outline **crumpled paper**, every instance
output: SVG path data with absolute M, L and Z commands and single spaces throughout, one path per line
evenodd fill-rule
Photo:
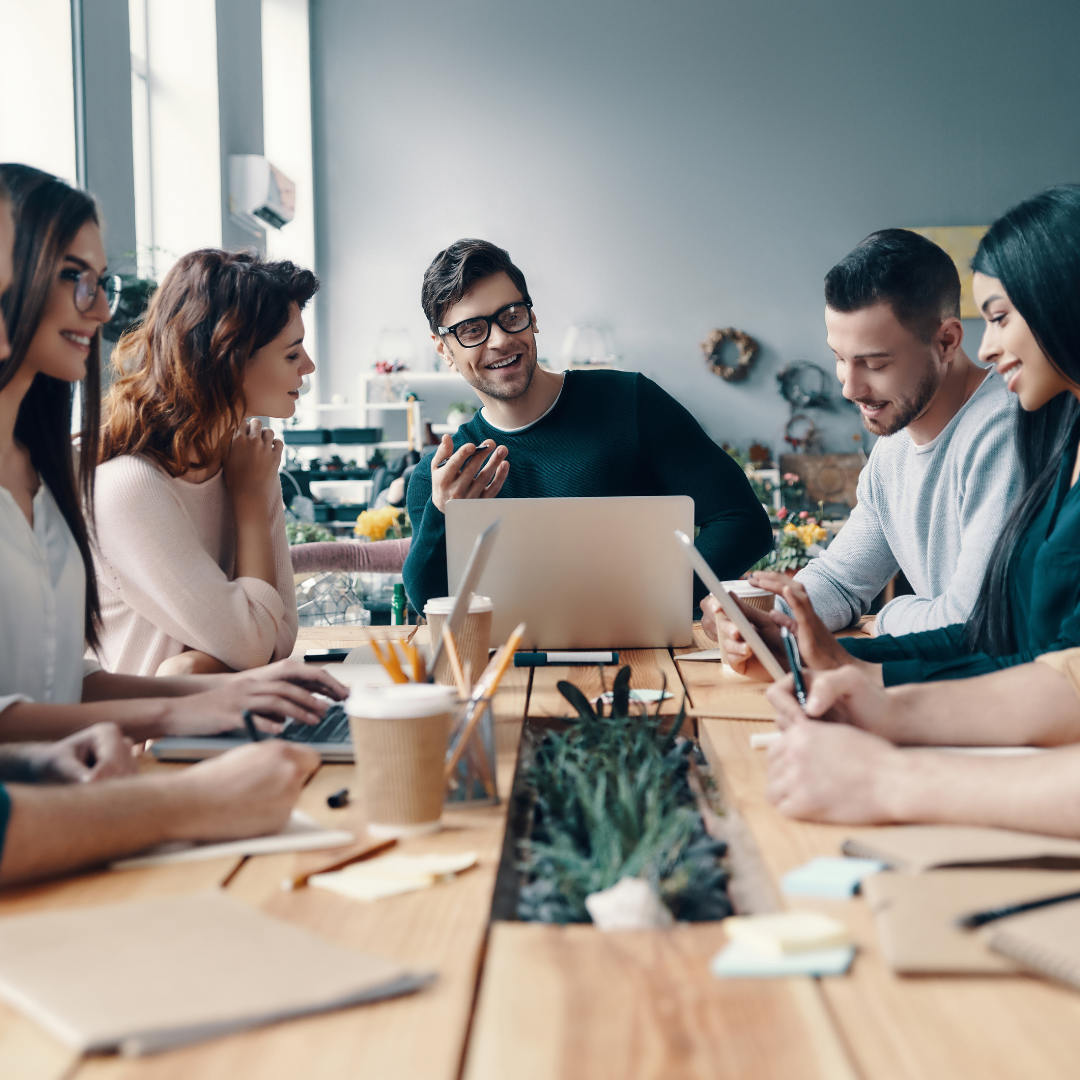
M 626 876 L 612 887 L 588 895 L 585 899 L 585 905 L 595 925 L 602 930 L 656 929 L 671 926 L 674 920 L 671 912 L 661 899 L 653 885 L 644 879 Z

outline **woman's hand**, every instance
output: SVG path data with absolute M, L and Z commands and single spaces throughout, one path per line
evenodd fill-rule
M 255 715 L 257 728 L 276 735 L 289 717 L 304 723 L 317 724 L 326 713 L 326 697 L 343 701 L 349 690 L 320 667 L 284 660 L 270 665 L 222 677 L 222 685 L 204 692 L 163 700 L 165 733 L 172 735 L 202 735 L 234 730 L 243 727 L 242 713 L 248 709 Z
M 226 485 L 234 502 L 247 499 L 259 501 L 264 508 L 277 478 L 283 447 L 281 440 L 275 439 L 273 429 L 263 428 L 260 420 L 252 418 L 241 425 L 226 446 L 223 458 L 223 465 Z

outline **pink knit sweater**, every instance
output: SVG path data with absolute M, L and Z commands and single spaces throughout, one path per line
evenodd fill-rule
M 187 649 L 203 650 L 236 670 L 258 666 L 290 655 L 297 635 L 297 610 L 281 497 L 274 497 L 268 511 L 274 546 L 277 588 L 253 577 L 235 578 L 235 525 L 231 501 L 222 472 L 198 485 L 174 478 L 141 456 L 123 456 L 107 462 L 97 469 L 95 487 L 96 544 L 95 561 L 102 605 L 103 626 L 100 659 L 107 671 L 153 676 L 162 661 Z

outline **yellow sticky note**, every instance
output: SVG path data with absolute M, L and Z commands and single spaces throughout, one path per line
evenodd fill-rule
M 849 932 L 844 924 L 830 917 L 814 912 L 785 912 L 772 914 L 729 917 L 722 924 L 730 940 L 740 942 L 765 955 L 776 957 L 798 952 L 827 949 L 852 944 Z

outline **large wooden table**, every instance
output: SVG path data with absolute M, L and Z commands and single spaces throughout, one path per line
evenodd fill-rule
M 923 1078 L 1072 1077 L 1080 1073 L 1080 995 L 1027 977 L 917 979 L 893 977 L 881 958 L 869 913 L 861 900 L 807 902 L 846 921 L 860 947 L 850 975 L 835 979 L 717 981 L 708 974 L 708 960 L 725 942 L 718 924 L 687 925 L 663 932 L 603 934 L 588 926 L 557 927 L 509 922 L 490 924 L 489 911 L 505 825 L 505 800 L 501 807 L 447 812 L 442 833 L 404 844 L 404 850 L 478 851 L 480 865 L 449 884 L 368 905 L 316 890 L 280 891 L 296 856 L 270 856 L 120 873 L 99 872 L 0 894 L 0 915 L 221 888 L 282 918 L 296 921 L 341 944 L 438 970 L 433 987 L 405 998 L 286 1023 L 145 1059 L 78 1059 L 13 1011 L 0 1005 L 0 1077 L 32 1080 L 142 1078 L 392 1077 L 396 1080 L 598 1078 Z M 764 797 L 765 754 L 750 749 L 750 733 L 771 729 L 768 720 L 728 718 L 769 714 L 757 691 L 719 675 L 714 666 L 679 661 L 662 649 L 623 653 L 638 687 L 686 687 L 697 735 L 717 773 L 732 820 L 744 823 L 769 903 L 785 906 L 777 885 L 781 874 L 818 854 L 836 854 L 847 829 L 792 823 L 776 814 Z M 499 790 L 508 795 L 523 718 L 562 714 L 555 683 L 565 677 L 590 690 L 594 669 L 511 669 L 496 702 Z M 300 807 L 323 822 L 359 824 L 351 811 L 330 811 L 325 795 L 351 783 L 351 766 L 324 765 L 304 792 Z M 355 644 L 355 631 L 307 631 L 297 648 Z

